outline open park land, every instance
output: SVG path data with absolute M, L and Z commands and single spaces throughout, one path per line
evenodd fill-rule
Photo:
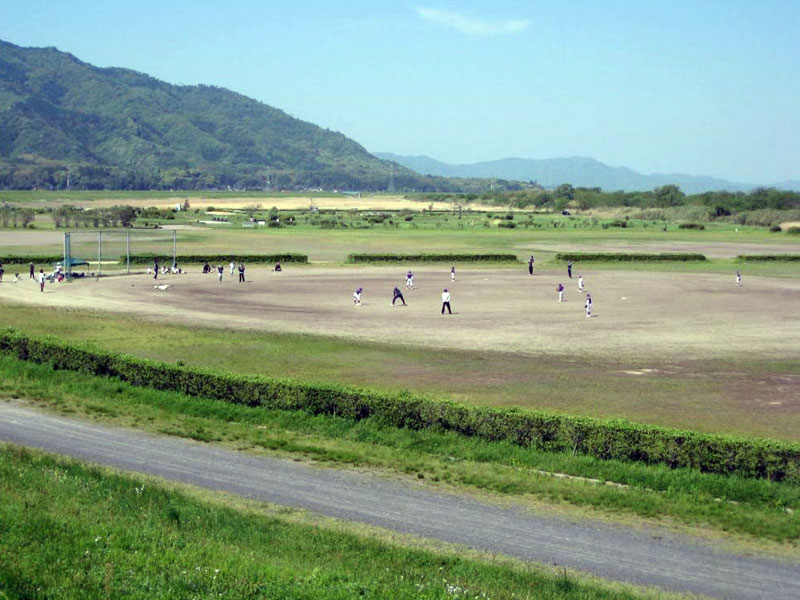
M 93 312 L 98 320 L 132 318 L 131 340 L 139 329 L 151 336 L 168 338 L 175 327 L 195 330 L 195 339 L 207 338 L 211 357 L 193 356 L 193 349 L 154 343 L 139 353 L 162 360 L 195 359 L 209 366 L 281 376 L 296 376 L 393 389 L 406 389 L 472 403 L 542 408 L 568 413 L 618 417 L 701 430 L 741 433 L 800 440 L 800 279 L 790 277 L 748 276 L 737 286 L 731 273 L 595 270 L 582 265 L 569 280 L 564 270 L 550 265 L 530 276 L 522 264 L 516 267 L 459 267 L 455 283 L 450 281 L 449 265 L 414 267 L 415 289 L 405 290 L 405 266 L 357 267 L 290 266 L 278 274 L 267 268 L 249 267 L 245 285 L 225 271 L 223 282 L 193 266 L 186 275 L 160 275 L 157 282 L 144 273 L 47 285 L 44 294 L 28 279 L 0 286 L 2 302 L 63 309 L 52 313 L 52 332 L 58 332 L 57 320 Z M 360 356 L 349 361 L 331 356 L 260 357 L 250 341 L 241 358 L 232 334 L 215 341 L 215 330 L 233 330 L 250 339 L 268 334 L 308 334 L 338 341 L 340 353 L 355 344 Z M 585 317 L 584 296 L 576 287 L 579 273 L 594 301 L 592 318 Z M 442 289 L 451 291 L 454 315 L 440 314 Z M 393 286 L 403 289 L 408 306 L 391 305 Z M 354 307 L 351 294 L 356 287 L 364 287 L 363 305 Z M 555 286 L 560 282 L 566 285 L 566 302 L 559 303 Z M 127 350 L 125 337 L 111 342 L 114 350 Z M 79 338 L 92 340 L 91 323 Z M 154 290 L 154 283 L 171 285 L 166 291 Z

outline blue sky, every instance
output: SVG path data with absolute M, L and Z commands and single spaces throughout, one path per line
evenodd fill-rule
M 455 164 L 514 156 L 528 158 L 589 156 L 615 166 L 627 166 L 642 172 L 675 172 L 712 175 L 739 181 L 766 184 L 800 177 L 800 0 L 565 0 L 437 2 L 321 1 L 195 0 L 119 2 L 115 0 L 25 1 L 0 0 L 0 39 L 24 46 L 55 46 L 95 65 L 128 67 L 180 85 L 202 83 L 226 87 L 353 138 L 369 150 L 426 155 Z

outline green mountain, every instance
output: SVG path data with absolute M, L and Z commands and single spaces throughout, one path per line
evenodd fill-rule
M 97 68 L 55 48 L 23 48 L 0 40 L 0 188 L 54 187 L 93 188 L 135 189 L 162 188 L 190 189 L 205 188 L 265 188 L 386 189 L 391 181 L 400 189 L 437 190 L 435 181 L 375 157 L 358 144 L 343 135 L 294 118 L 277 109 L 228 90 L 210 86 L 174 86 L 144 74 L 122 68 Z

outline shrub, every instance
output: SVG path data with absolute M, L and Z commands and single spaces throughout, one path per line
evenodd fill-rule
M 607 224 L 611 227 L 627 228 L 628 226 L 628 221 L 619 219 L 618 220 L 614 220 Z
M 749 262 L 778 262 L 782 261 L 789 262 L 793 262 L 800 261 L 800 254 L 780 254 L 776 255 L 738 255 L 737 260 Z
M 800 234 L 800 227 L 794 226 L 788 227 L 787 234 L 793 235 L 797 235 Z
M 698 223 L 682 223 L 678 225 L 678 229 L 695 230 L 705 230 L 705 225 Z
M 292 263 L 308 263 L 308 256 L 303 254 L 289 253 L 280 254 L 218 254 L 176 255 L 177 264 L 188 264 L 209 262 L 214 264 L 230 262 L 232 260 L 255 264 L 269 264 L 277 262 Z M 130 254 L 130 265 L 149 265 L 157 258 L 161 264 L 171 264 L 172 255 L 150 253 Z M 125 265 L 126 257 L 120 256 L 120 263 Z
M 517 255 L 509 254 L 349 254 L 346 262 L 353 263 L 384 262 L 517 262 Z
M 800 445 L 776 441 L 710 434 L 644 425 L 618 420 L 602 420 L 553 414 L 541 411 L 466 406 L 407 393 L 396 394 L 336 385 L 315 384 L 283 379 L 239 375 L 146 360 L 99 350 L 86 345 L 72 345 L 50 338 L 30 338 L 11 330 L 0 331 L 0 351 L 22 360 L 51 364 L 54 369 L 64 369 L 94 375 L 117 377 L 133 385 L 180 392 L 190 396 L 201 396 L 249 406 L 286 410 L 301 410 L 313 414 L 327 414 L 355 420 L 374 418 L 389 426 L 413 429 L 432 428 L 493 441 L 505 441 L 546 451 L 580 453 L 603 459 L 617 459 L 697 469 L 704 472 L 800 482 Z
M 511 229 L 512 228 L 516 228 L 516 224 L 512 222 L 500 222 L 499 224 L 498 222 L 498 227 L 503 228 L 507 228 Z
M 769 231 L 773 233 L 781 232 L 782 230 L 781 226 L 779 225 L 772 225 L 771 227 L 770 225 Z
M 684 253 L 669 253 L 653 254 L 631 253 L 558 253 L 555 260 L 581 262 L 676 262 L 699 261 L 705 261 L 706 257 L 702 254 Z
M 0 257 L 0 264 L 24 264 L 26 265 L 32 262 L 35 264 L 50 264 L 63 261 L 64 256 L 60 254 L 55 255 L 8 255 Z

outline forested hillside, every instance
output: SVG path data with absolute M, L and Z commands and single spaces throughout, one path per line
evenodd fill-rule
M 380 160 L 343 135 L 294 118 L 277 109 L 228 90 L 209 86 L 175 86 L 134 71 L 117 68 L 96 68 L 54 48 L 22 48 L 0 40 L 0 187 L 17 188 L 45 187 L 56 188 L 106 188 L 125 189 L 268 188 L 386 189 L 392 179 L 397 188 L 440 189 L 433 179 L 424 178 L 403 167 Z

